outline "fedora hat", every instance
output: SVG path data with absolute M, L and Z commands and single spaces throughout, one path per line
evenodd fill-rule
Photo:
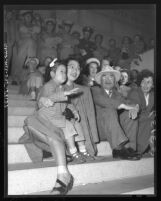
M 99 67 L 100 65 L 100 61 L 96 58 L 90 58 L 86 60 L 86 65 L 90 63 L 94 62 L 98 64 Z
M 35 60 L 38 66 L 39 64 L 39 59 L 35 57 L 31 57 L 27 58 L 25 62 L 25 66 L 30 62 L 34 60 L 34 62 Z
M 121 74 L 119 71 L 113 69 L 113 67 L 107 65 L 107 66 L 104 67 L 100 72 L 96 74 L 95 79 L 95 80 L 98 84 L 102 83 L 100 82 L 101 80 L 101 76 L 108 73 L 113 73 L 114 77 L 115 75 L 115 80 L 118 82 L 120 80 Z

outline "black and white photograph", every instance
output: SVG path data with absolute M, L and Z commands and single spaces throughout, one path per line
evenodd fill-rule
M 156 55 L 156 4 L 118 4 L 98 6 L 75 5 L 67 6 L 50 4 L 42 5 L 15 5 L 3 4 L 3 29 L 4 37 L 3 44 L 5 77 L 4 81 L 7 112 L 6 136 L 7 142 L 6 151 L 7 155 L 6 196 L 25 196 L 29 197 L 45 195 L 49 197 L 66 196 L 124 196 L 139 195 L 156 196 L 155 164 L 156 154 L 156 107 L 155 103 Z

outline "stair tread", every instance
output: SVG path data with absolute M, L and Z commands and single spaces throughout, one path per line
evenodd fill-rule
M 121 179 L 117 179 L 110 181 L 105 181 L 91 184 L 91 183 L 84 185 L 74 186 L 71 191 L 68 192 L 68 195 L 109 195 L 128 194 L 126 193 L 130 194 L 130 192 L 134 194 L 136 191 L 136 195 L 141 189 L 147 190 L 146 192 L 150 192 L 154 192 L 153 185 L 154 187 L 154 175 L 152 174 L 148 175 L 134 177 Z M 51 195 L 50 192 L 51 191 L 44 191 L 40 192 L 32 193 L 29 195 Z
M 8 171 L 21 170 L 29 169 L 33 169 L 49 167 L 56 167 L 56 163 L 54 159 L 50 161 L 46 161 L 35 163 L 30 162 L 25 163 L 9 164 L 8 167 Z M 123 160 L 117 159 L 113 159 L 113 157 L 111 156 L 98 156 L 96 160 L 89 162 L 84 163 L 82 164 L 92 163 L 109 162 L 121 161 Z M 148 159 L 149 158 L 153 158 L 148 155 L 146 155 L 140 160 Z M 72 162 L 68 164 L 71 165 L 79 165 Z

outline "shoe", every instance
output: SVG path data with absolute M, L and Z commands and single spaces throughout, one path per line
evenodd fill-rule
M 76 152 L 77 153 L 72 154 L 73 162 L 79 164 L 87 162 L 86 161 L 80 153 Z
M 66 155 L 66 159 L 68 163 L 73 161 L 73 157 L 70 155 Z
M 138 160 L 141 158 L 137 156 L 133 154 L 132 154 L 127 150 L 129 149 L 123 148 L 120 150 L 118 150 L 114 149 L 112 153 L 113 154 L 113 158 L 119 158 L 125 160 Z
M 94 161 L 96 159 L 92 156 L 86 151 L 87 152 L 80 152 L 80 153 L 87 163 L 88 160 L 89 161 Z
M 141 158 L 141 153 L 139 153 L 130 147 L 126 149 L 131 153 L 129 154 L 131 154 L 135 156 L 140 156 Z
M 61 194 L 59 195 L 66 195 L 67 194 L 69 190 L 71 190 L 73 186 L 74 180 L 73 176 L 71 174 L 70 182 L 67 184 L 69 185 L 67 185 L 60 180 L 58 179 L 57 178 L 56 183 L 59 183 L 61 185 L 58 187 L 54 187 L 50 193 L 52 193 L 52 194 L 57 191 Z

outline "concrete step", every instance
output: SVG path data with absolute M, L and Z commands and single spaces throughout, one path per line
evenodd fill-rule
M 8 85 L 8 94 L 18 94 L 19 92 L 19 86 L 13 85 Z
M 11 107 L 18 107 L 16 106 L 23 107 L 35 107 L 36 101 L 22 100 L 8 100 L 8 106 Z
M 94 162 L 81 164 L 68 165 L 69 170 L 74 178 L 74 186 L 83 185 L 91 183 L 96 183 L 105 181 L 109 181 L 126 178 L 137 177 L 147 175 L 154 174 L 154 158 L 143 158 L 139 161 L 117 160 L 113 160 L 110 156 L 102 160 L 98 160 Z M 48 191 L 52 189 L 55 183 L 56 179 L 57 169 L 54 165 L 54 161 L 37 164 L 29 164 L 27 168 L 26 162 L 24 165 L 19 163 L 19 166 L 14 164 L 8 166 L 8 195 L 21 195 L 34 193 L 44 191 Z
M 8 107 L 8 115 L 14 116 L 13 115 L 19 116 L 17 115 L 21 116 L 19 115 L 25 116 L 32 115 L 34 113 L 35 109 L 35 107 Z
M 8 127 L 22 127 L 24 125 L 24 121 L 27 116 L 14 116 L 10 115 L 12 116 L 8 116 Z
M 8 147 L 8 164 L 25 163 L 32 162 L 26 150 L 24 145 L 22 144 L 9 144 Z M 98 152 L 98 156 L 110 156 L 112 155 L 112 151 L 110 146 L 108 142 L 102 142 L 98 144 L 97 143 Z
M 111 195 L 130 194 L 135 195 L 139 194 L 146 195 L 154 195 L 154 175 L 152 174 L 153 175 L 148 175 L 136 177 L 127 178 L 114 180 L 112 181 L 108 181 L 91 184 L 82 185 L 78 186 L 75 186 L 72 190 L 68 192 L 68 195 Z M 51 195 L 50 192 L 51 191 L 42 191 L 44 192 L 39 192 L 31 194 L 32 195 Z
M 31 98 L 31 96 L 27 95 L 29 96 L 25 96 L 20 94 L 8 94 L 8 100 L 30 100 Z
M 9 127 L 8 130 L 8 143 L 18 143 L 19 138 L 24 134 L 24 132 L 23 128 L 19 127 Z

